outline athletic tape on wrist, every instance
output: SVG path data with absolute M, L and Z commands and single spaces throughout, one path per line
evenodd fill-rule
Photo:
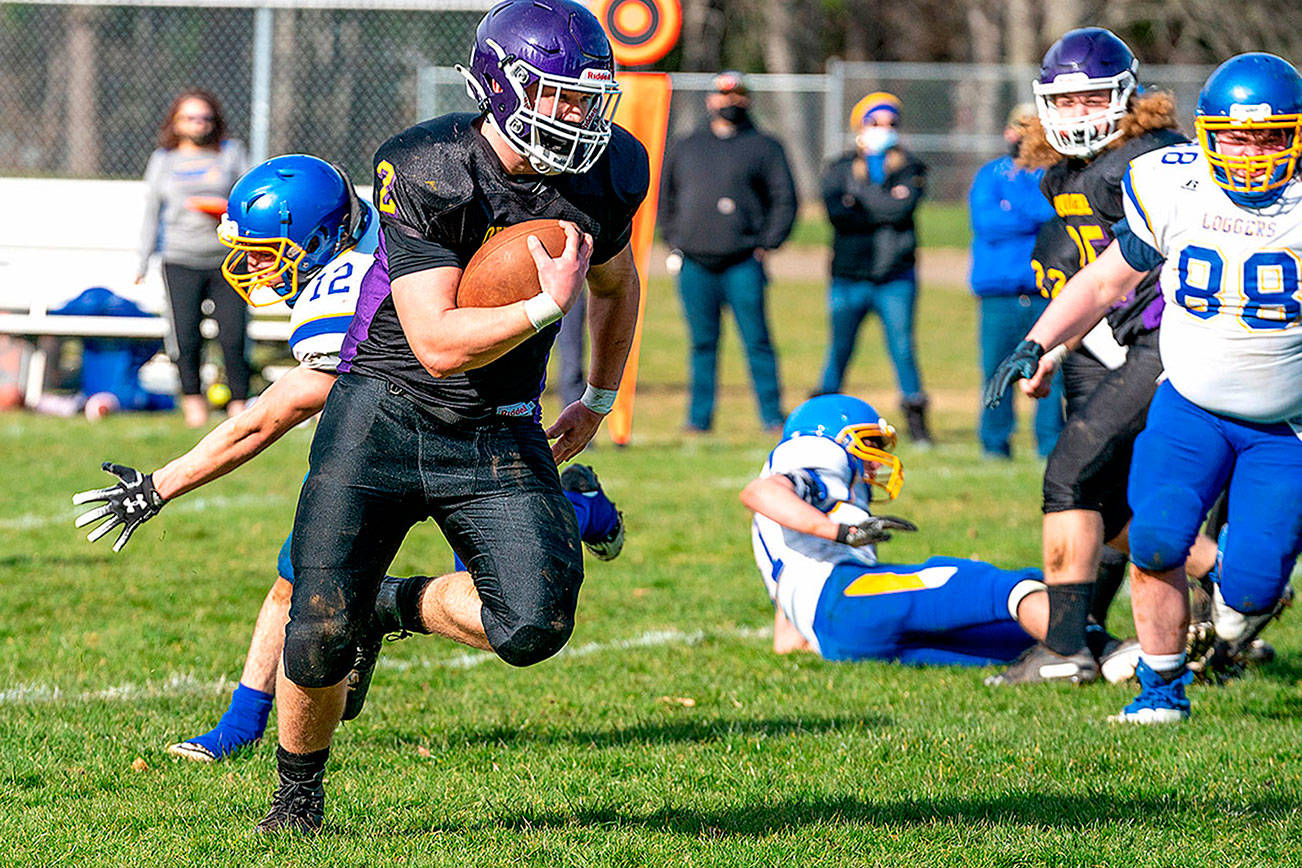
M 547 326 L 561 319 L 565 312 L 547 292 L 542 292 L 524 302 L 524 310 L 535 330 L 540 331 Z
M 1056 367 L 1060 366 L 1062 362 L 1069 352 L 1066 345 L 1060 344 L 1046 354 L 1045 358 Z
M 608 414 L 614 406 L 618 390 L 598 388 L 588 384 L 581 399 L 581 403 L 593 412 L 603 415 Z

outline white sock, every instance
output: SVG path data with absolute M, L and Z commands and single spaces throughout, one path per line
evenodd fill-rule
M 1183 651 L 1177 654 L 1151 654 L 1141 650 L 1140 659 L 1144 662 L 1155 672 L 1160 674 L 1176 672 L 1184 668 L 1186 660 L 1186 655 Z

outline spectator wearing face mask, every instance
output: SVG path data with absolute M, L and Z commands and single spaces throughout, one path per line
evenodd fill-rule
M 715 77 L 715 91 L 707 95 L 708 119 L 701 127 L 670 145 L 663 166 L 659 209 L 662 232 L 672 250 L 671 268 L 678 267 L 678 284 L 690 337 L 690 396 L 685 431 L 710 431 L 713 421 L 721 315 L 723 307 L 731 307 L 744 345 L 763 427 L 779 431 L 785 418 L 781 406 L 776 355 L 770 337 L 765 304 L 764 255 L 784 243 L 795 219 L 796 196 L 792 177 L 782 144 L 756 127 L 749 113 L 750 95 L 741 73 L 725 72 Z
M 829 293 L 830 343 L 821 380 L 815 394 L 840 393 L 861 325 L 868 312 L 876 313 L 882 321 L 888 352 L 895 370 L 908 434 L 913 443 L 929 447 L 932 441 L 926 414 L 928 402 L 915 357 L 914 314 L 917 286 L 915 268 L 916 236 L 913 215 L 924 193 L 927 166 L 899 144 L 900 99 L 889 93 L 878 92 L 867 95 L 852 108 L 850 125 L 855 134 L 856 149 L 827 165 L 822 178 L 822 195 L 834 232 Z

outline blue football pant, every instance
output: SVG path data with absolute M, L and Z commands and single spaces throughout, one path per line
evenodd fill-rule
M 1032 568 L 1010 571 L 983 562 L 947 557 L 932 557 L 922 564 L 865 566 L 846 562 L 833 568 L 820 596 L 813 627 L 822 655 L 829 660 L 882 659 L 914 664 L 981 665 L 1010 661 L 1034 642 L 1007 611 L 1010 593 L 1021 581 L 1043 581 L 1042 571 Z
M 1129 497 L 1134 516 L 1129 533 L 1132 562 L 1155 573 L 1182 565 L 1202 521 L 1228 479 L 1228 513 L 1229 531 L 1223 553 L 1221 591 L 1227 603 L 1238 612 L 1253 613 L 1270 609 L 1284 589 L 1302 545 L 1302 438 L 1286 423 L 1253 423 L 1220 416 L 1191 403 L 1168 382 L 1161 384 L 1149 412 L 1147 425 L 1137 440 L 1130 474 Z

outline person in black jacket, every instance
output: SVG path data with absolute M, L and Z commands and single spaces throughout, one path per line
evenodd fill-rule
M 706 431 L 712 428 L 721 312 L 724 305 L 732 309 L 746 352 L 763 426 L 778 431 L 785 418 L 781 407 L 776 355 L 770 338 L 765 306 L 764 254 L 784 243 L 794 223 L 796 204 L 794 184 L 782 143 L 756 129 L 748 113 L 749 93 L 740 73 L 726 71 L 715 78 L 716 92 L 707 95 L 708 122 L 670 146 L 663 166 L 660 214 L 662 231 L 673 252 L 670 262 L 679 267 L 678 284 L 690 335 L 690 397 L 686 431 Z
M 881 318 L 889 352 L 896 374 L 910 438 L 921 446 L 931 442 L 925 414 L 927 399 L 914 355 L 914 310 L 917 288 L 915 269 L 916 236 L 913 216 L 925 188 L 926 165 L 897 143 L 901 101 L 890 93 L 876 92 L 863 97 L 852 109 L 850 122 L 856 133 L 856 150 L 828 164 L 822 179 L 822 194 L 834 232 L 829 299 L 831 339 L 822 377 L 815 394 L 839 392 L 865 315 L 874 311 Z

